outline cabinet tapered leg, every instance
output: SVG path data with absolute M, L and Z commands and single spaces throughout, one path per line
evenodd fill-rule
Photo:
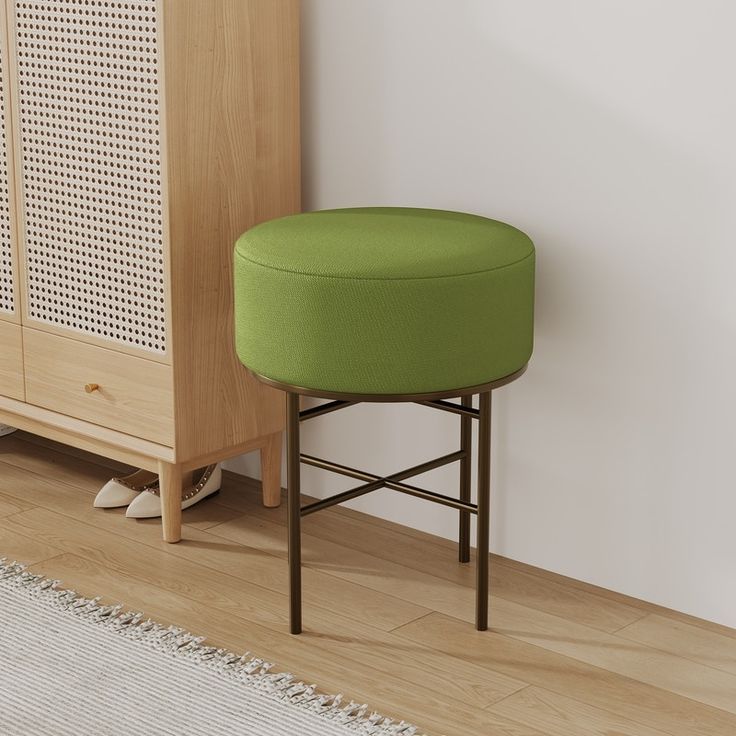
M 260 450 L 263 504 L 267 507 L 278 507 L 281 502 L 281 467 L 283 438 L 281 432 L 270 435 L 267 439 L 266 443 Z
M 159 461 L 159 479 L 162 514 L 163 540 L 169 543 L 175 543 L 181 541 L 181 505 L 183 474 L 181 465 Z

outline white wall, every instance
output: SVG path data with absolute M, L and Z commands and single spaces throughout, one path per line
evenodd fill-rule
M 530 370 L 518 383 L 497 392 L 495 400 L 493 550 L 497 553 L 736 627 L 736 291 L 736 179 L 735 5 L 725 0 L 348 0 L 303 0 L 304 208 L 383 204 L 454 208 L 513 222 L 532 236 L 538 247 L 536 350 Z M 305 450 L 369 469 L 395 470 L 455 448 L 456 418 L 416 406 L 366 406 L 331 415 L 305 426 Z M 456 534 L 455 513 L 384 491 L 353 505 L 451 538 Z M 318 495 L 351 485 L 305 468 L 304 489 Z M 426 477 L 425 486 L 455 492 L 456 470 L 444 469 Z M 255 474 L 250 458 L 238 467 Z

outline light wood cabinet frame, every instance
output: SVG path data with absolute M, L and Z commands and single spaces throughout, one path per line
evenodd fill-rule
M 26 402 L 18 391 L 0 393 L 0 421 L 162 474 L 165 539 L 175 542 L 180 538 L 180 517 L 176 496 L 181 477 L 194 468 L 255 449 L 262 450 L 267 505 L 277 504 L 280 490 L 280 451 L 285 412 L 283 394 L 252 379 L 236 357 L 233 338 L 232 251 L 237 236 L 256 223 L 300 210 L 299 69 L 299 0 L 155 0 L 157 17 L 159 116 L 160 121 L 166 350 L 161 354 L 32 319 L 27 311 L 22 153 L 18 144 L 18 84 L 15 51 L 15 0 L 0 0 L 0 31 L 2 35 L 7 133 L 12 150 L 13 218 L 18 305 L 11 321 L 20 322 L 28 343 L 24 349 Z M 116 374 L 117 398 L 129 409 L 126 417 L 116 417 L 111 409 L 102 410 L 93 422 L 83 395 L 54 395 L 88 381 L 105 386 L 106 373 L 111 382 Z M 132 413 L 140 397 L 124 395 L 147 382 L 151 397 L 171 396 L 170 431 L 156 418 L 157 429 L 142 427 Z M 55 377 L 47 344 L 64 356 Z M 129 381 L 119 371 L 129 371 Z

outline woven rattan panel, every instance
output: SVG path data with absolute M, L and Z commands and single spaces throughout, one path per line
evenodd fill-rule
M 13 276 L 13 251 L 11 245 L 10 209 L 8 165 L 8 144 L 5 133 L 6 129 L 6 109 L 4 89 L 5 85 L 6 70 L 4 66 L 4 55 L 0 55 L 0 313 L 11 314 L 15 312 L 15 306 Z
M 28 313 L 31 319 L 157 353 L 165 353 L 162 177 L 158 75 L 157 0 L 15 0 L 19 124 L 27 280 Z

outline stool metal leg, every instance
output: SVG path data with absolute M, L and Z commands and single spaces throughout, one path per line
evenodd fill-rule
M 478 486 L 477 551 L 476 625 L 476 630 L 485 631 L 488 626 L 489 553 L 490 515 L 490 487 L 491 423 L 492 397 L 491 390 L 480 394 L 479 430 L 478 445 Z
M 381 396 L 373 400 L 414 401 L 461 415 L 460 450 L 393 474 L 384 476 L 377 475 L 309 455 L 300 455 L 300 422 L 360 402 L 363 397 L 359 395 L 323 394 L 322 398 L 334 398 L 330 403 L 300 413 L 300 388 L 287 387 L 287 421 L 288 553 L 290 608 L 290 632 L 299 635 L 302 630 L 301 570 L 301 517 L 384 487 L 450 507 L 459 512 L 459 562 L 468 562 L 470 558 L 470 514 L 477 514 L 477 535 L 476 630 L 487 631 L 489 614 L 489 564 L 491 455 L 492 389 L 509 382 L 505 380 L 476 387 L 479 397 L 479 408 L 474 410 L 472 396 L 462 397 L 460 406 L 448 401 L 434 401 L 435 395 L 407 396 Z M 300 468 L 302 462 L 363 481 L 361 485 L 301 507 Z M 404 483 L 408 478 L 460 460 L 460 497 L 445 495 Z M 477 502 L 471 503 L 471 474 L 472 420 L 478 420 L 478 457 Z M 439 399 L 452 398 L 452 395 L 441 394 Z
M 288 392 L 287 397 L 287 462 L 288 536 L 289 591 L 290 603 L 290 633 L 299 635 L 302 631 L 301 600 L 301 536 L 300 459 L 299 414 L 300 398 L 298 393 Z
M 463 415 L 460 420 L 460 449 L 467 454 L 460 461 L 460 492 L 459 496 L 461 501 L 471 503 L 471 461 L 472 439 L 472 417 Z M 470 512 L 460 510 L 459 515 L 459 563 L 466 563 L 470 562 L 470 524 L 471 516 Z M 461 403 L 463 407 L 472 407 L 473 396 L 462 396 Z

